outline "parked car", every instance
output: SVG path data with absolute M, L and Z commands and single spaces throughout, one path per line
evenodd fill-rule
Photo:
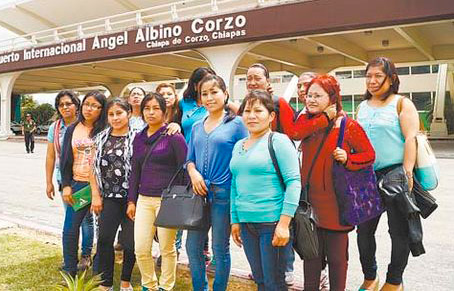
M 36 133 L 38 135 L 42 134 L 46 134 L 49 130 L 49 128 L 52 123 L 52 121 L 49 121 L 44 124 L 40 125 L 37 126 Z
M 22 127 L 21 123 L 14 121 L 11 122 L 11 127 L 10 127 L 12 132 L 16 135 L 18 135 L 22 133 Z

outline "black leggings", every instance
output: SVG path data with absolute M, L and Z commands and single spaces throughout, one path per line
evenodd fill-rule
M 98 219 L 99 229 L 99 234 L 97 246 L 97 254 L 99 262 L 99 270 L 103 281 L 102 286 L 113 286 L 113 276 L 115 256 L 114 247 L 113 248 L 116 233 L 120 224 L 121 224 L 123 235 L 122 246 L 123 244 L 123 262 L 121 278 L 122 281 L 130 281 L 133 268 L 135 263 L 134 244 L 134 223 L 126 215 L 127 204 L 125 200 L 121 199 L 113 199 L 105 198 L 103 202 L 103 209 Z
M 408 258 L 410 253 L 408 234 L 408 223 L 405 218 L 400 212 L 396 205 L 387 205 L 388 226 L 392 244 L 391 255 L 391 261 L 388 267 L 386 282 L 397 285 L 402 284 L 402 276 L 408 262 Z M 375 234 L 381 215 L 358 226 L 357 231 L 357 240 L 362 268 L 365 279 L 370 280 L 375 279 L 377 272 L 377 264 L 375 256 L 376 248 Z

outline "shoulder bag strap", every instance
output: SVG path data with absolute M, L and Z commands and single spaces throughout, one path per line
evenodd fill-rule
M 317 159 L 326 140 L 329 133 L 333 127 L 334 126 L 334 122 L 330 122 L 330 124 L 326 130 L 322 140 L 313 159 L 308 173 L 306 185 L 303 186 L 306 188 L 309 183 L 312 173 L 313 168 Z M 307 201 L 307 197 L 301 197 L 301 200 Z M 306 191 L 306 196 L 308 194 Z M 303 194 L 305 191 L 302 191 Z
M 150 156 L 152 151 L 155 147 L 163 135 L 162 132 L 155 141 L 151 144 L 145 157 L 142 163 L 141 169 L 141 173 L 143 173 L 146 163 L 148 160 Z
M 342 119 L 339 131 L 339 134 L 337 142 L 337 146 L 338 148 L 342 148 L 344 139 L 345 132 L 345 128 L 347 119 L 347 117 L 343 117 L 343 119 Z
M 60 155 L 61 150 L 60 139 L 59 134 L 60 136 L 61 126 L 61 119 L 58 119 L 54 125 L 54 145 L 56 150 L 56 154 L 59 155 Z
M 403 101 L 405 97 L 406 96 L 400 96 L 399 94 L 398 98 L 399 98 L 397 102 L 396 108 L 398 116 L 400 116 L 401 110 L 402 112 L 402 107 Z
M 286 187 L 283 177 L 278 164 L 274 149 L 273 144 L 272 138 L 274 133 L 272 131 L 269 135 L 268 140 L 268 148 L 272 161 L 273 165 L 281 183 L 283 186 L 285 190 Z
M 178 176 L 180 173 L 184 172 L 186 163 L 184 163 L 177 171 L 173 176 L 170 181 L 168 185 L 167 190 L 170 191 L 170 189 L 173 184 L 175 180 Z M 187 185 L 190 185 L 190 181 L 189 184 Z

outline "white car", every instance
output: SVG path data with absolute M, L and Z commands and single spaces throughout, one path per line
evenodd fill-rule
M 11 122 L 11 127 L 10 127 L 12 132 L 17 135 L 21 134 L 22 132 L 22 127 L 21 123 L 14 121 Z

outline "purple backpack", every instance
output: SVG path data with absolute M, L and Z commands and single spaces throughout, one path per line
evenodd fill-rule
M 357 171 L 348 170 L 345 166 L 335 161 L 333 167 L 333 178 L 336 197 L 339 210 L 340 225 L 351 226 L 358 225 L 380 215 L 384 210 L 384 205 L 378 191 L 375 173 L 372 165 Z M 344 137 L 347 117 L 344 117 L 341 122 L 337 144 L 337 147 L 342 148 Z

